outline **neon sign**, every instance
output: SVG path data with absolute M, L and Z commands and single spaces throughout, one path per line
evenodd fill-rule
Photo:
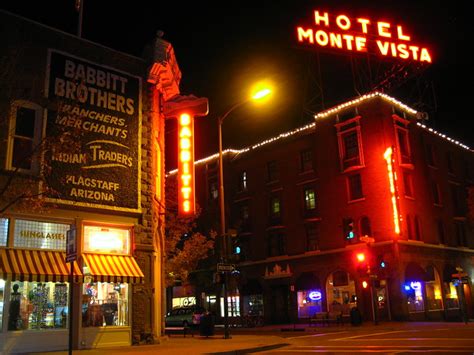
M 391 147 L 386 149 L 384 156 L 385 161 L 386 159 L 388 174 L 390 188 L 393 216 L 394 230 L 396 234 L 400 234 L 400 224 L 398 206 L 398 199 L 396 191 L 396 184 L 395 186 L 396 179 L 396 175 L 393 169 L 393 151 Z
M 311 291 L 308 296 L 310 300 L 314 301 L 318 301 L 321 300 L 322 296 L 321 292 L 319 291 Z
M 178 203 L 179 201 L 178 213 L 182 215 L 192 214 L 195 210 L 194 177 L 194 130 L 193 119 L 188 113 L 182 113 L 178 118 L 178 182 Z
M 342 50 L 351 52 L 366 53 L 366 52 L 373 53 L 386 57 L 391 57 L 428 63 L 432 62 L 430 51 L 426 48 L 412 41 L 412 36 L 407 33 L 402 26 L 383 21 L 376 21 L 366 18 L 360 18 L 352 19 L 343 14 L 335 15 L 329 13 L 316 10 L 313 13 L 313 27 L 303 26 L 297 26 L 297 39 L 300 43 L 319 46 L 329 49 Z

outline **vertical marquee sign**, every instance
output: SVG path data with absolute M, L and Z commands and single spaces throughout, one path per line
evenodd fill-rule
M 50 104 L 47 120 L 47 135 L 50 148 L 46 157 L 50 165 L 50 173 L 47 177 L 48 185 L 48 198 L 54 202 L 118 210 L 131 211 L 139 210 L 140 191 L 139 187 L 140 175 L 141 93 L 141 78 L 121 71 L 84 60 L 59 51 L 50 50 L 49 55 L 46 85 L 47 94 Z
M 195 214 L 196 210 L 195 202 L 194 159 L 194 117 L 203 116 L 207 116 L 209 109 L 207 98 L 198 98 L 194 96 L 184 96 L 178 95 L 171 100 L 164 103 L 164 113 L 166 118 L 177 118 L 178 124 L 178 214 L 181 216 L 191 216 Z

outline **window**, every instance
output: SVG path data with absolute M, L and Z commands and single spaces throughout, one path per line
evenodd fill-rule
M 441 206 L 442 204 L 440 191 L 438 183 L 434 181 L 431 181 L 431 186 L 433 199 L 433 203 L 436 205 L 437 205 Z
M 428 276 L 428 281 L 425 282 L 426 304 L 428 310 L 442 310 L 443 308 L 442 295 L 442 291 L 440 279 L 439 275 L 436 269 L 432 266 L 428 266 L 426 273 Z
M 8 237 L 9 219 L 5 218 L 0 218 L 0 246 L 6 246 L 7 244 Z
M 450 151 L 446 152 L 446 157 L 447 167 L 448 173 L 454 175 L 455 173 L 453 158 L 453 156 L 452 152 L 448 152 Z
M 267 238 L 267 253 L 268 257 L 283 255 L 286 253 L 286 245 L 285 234 L 280 230 L 273 230 L 268 233 Z
M 414 218 L 414 231 L 415 239 L 419 241 L 423 240 L 422 239 L 422 232 L 420 219 L 418 215 L 415 215 Z
M 319 242 L 319 233 L 320 235 L 319 226 L 320 228 L 319 223 L 315 222 L 317 223 L 309 223 L 305 224 L 306 236 L 306 244 L 307 248 L 305 248 L 309 251 L 318 250 L 320 249 Z
M 131 229 L 127 228 L 121 228 L 105 226 L 85 225 L 83 229 L 83 252 L 102 253 L 124 255 L 128 255 L 130 251 Z
M 357 116 L 342 123 L 335 124 L 338 132 L 338 139 L 340 162 L 342 171 L 352 168 L 363 166 L 363 161 L 362 146 L 359 120 L 361 116 Z
M 248 178 L 247 173 L 246 171 L 242 171 L 239 178 L 239 191 L 246 191 L 248 187 Z
M 278 166 L 276 161 L 271 161 L 267 163 L 267 181 L 270 182 L 277 181 L 279 178 Z
M 228 316 L 231 317 L 240 317 L 241 313 L 240 312 L 240 296 L 228 296 L 227 300 L 228 312 Z M 221 317 L 224 317 L 224 298 L 222 297 L 221 296 L 220 301 Z
M 349 201 L 350 200 L 351 201 L 360 199 L 364 198 L 363 193 L 361 178 L 361 174 L 353 174 L 348 177 Z
M 414 198 L 413 191 L 413 187 L 412 176 L 411 174 L 407 172 L 403 172 L 403 180 L 405 196 L 406 197 Z
M 361 236 L 370 236 L 372 235 L 371 228 L 370 220 L 367 216 L 363 216 L 360 220 L 360 232 Z
M 88 327 L 111 326 L 127 326 L 129 323 L 129 300 L 128 296 L 129 292 L 129 287 L 127 283 L 90 282 L 83 284 L 82 296 L 82 327 Z
M 411 155 L 409 142 L 408 135 L 408 130 L 397 125 L 396 128 L 397 139 L 399 151 L 399 156 L 401 164 L 411 164 Z
M 462 192 L 461 187 L 455 184 L 450 184 L 450 188 L 452 203 L 453 212 L 455 216 L 463 216 L 465 212 L 464 210 L 464 206 L 462 202 L 463 200 L 461 193 Z
M 249 205 L 246 203 L 244 203 L 239 206 L 239 216 L 240 230 L 243 232 L 247 232 L 251 230 L 250 214 L 249 209 Z
M 280 198 L 275 196 L 271 198 L 270 207 L 270 215 L 275 218 L 281 216 L 281 205 Z
M 438 235 L 438 240 L 440 244 L 446 244 L 445 231 L 445 229 L 443 221 L 441 219 L 437 219 L 436 222 L 437 231 Z
M 310 188 L 305 188 L 304 191 L 304 203 L 305 211 L 311 211 L 315 209 L 316 207 L 316 198 L 315 194 L 314 189 Z
M 407 237 L 409 240 L 413 240 L 414 239 L 413 226 L 412 221 L 412 217 L 409 215 L 407 215 L 406 218 L 407 233 Z
M 15 222 L 13 241 L 14 247 L 23 248 L 41 249 L 66 251 L 66 232 L 70 229 L 70 225 L 36 221 L 24 220 L 17 219 Z
M 214 200 L 217 199 L 219 194 L 218 189 L 218 185 L 217 181 L 213 180 L 210 180 L 209 183 L 209 190 L 210 198 Z
M 3 316 L 5 300 L 4 298 L 5 296 L 5 280 L 4 280 L 0 278 L 0 329 L 3 329 Z
M 22 282 L 12 282 L 12 287 L 10 295 L 10 301 L 8 321 L 8 331 L 36 329 L 34 330 L 51 329 L 63 329 L 67 328 L 68 322 L 68 291 L 69 287 L 67 283 L 41 282 L 33 282 L 26 281 Z
M 313 169 L 313 155 L 311 150 L 305 150 L 300 152 L 300 171 L 303 172 L 312 171 Z
M 466 236 L 466 231 L 464 222 L 460 221 L 455 221 L 455 225 L 456 239 L 457 245 L 460 246 L 468 247 Z
M 13 105 L 10 125 L 9 144 L 9 158 L 7 165 L 7 169 L 19 169 L 26 171 L 37 172 L 40 168 L 36 158 L 38 153 L 37 148 L 40 143 L 42 126 L 42 109 L 37 105 L 26 102 L 20 102 Z
M 436 147 L 431 144 L 428 144 L 426 147 L 426 151 L 427 161 L 428 165 L 432 167 L 436 167 L 437 163 L 437 154 Z

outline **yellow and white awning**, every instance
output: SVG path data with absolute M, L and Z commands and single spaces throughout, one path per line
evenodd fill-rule
M 94 281 L 107 282 L 144 283 L 144 275 L 140 268 L 132 256 L 94 254 L 84 253 L 82 255 L 84 263 L 87 268 L 85 274 L 93 277 Z

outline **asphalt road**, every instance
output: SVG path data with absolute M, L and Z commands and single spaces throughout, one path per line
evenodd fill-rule
M 398 326 L 384 325 L 380 326 L 356 328 L 346 327 L 327 329 L 310 333 L 304 332 L 289 332 L 283 336 L 290 345 L 285 347 L 265 352 L 259 352 L 260 354 L 303 353 L 324 353 L 328 354 L 343 353 L 349 354 L 356 353 L 408 354 L 424 352 L 442 354 L 474 354 L 474 324 L 465 325 L 461 323 L 415 323 Z

